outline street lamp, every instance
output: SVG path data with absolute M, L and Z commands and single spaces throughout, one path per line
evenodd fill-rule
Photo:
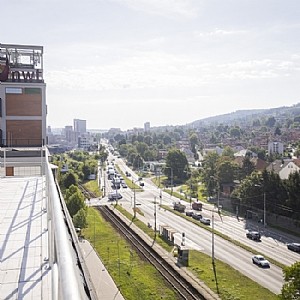
M 171 167 L 165 167 L 165 169 L 170 169 L 171 171 L 171 175 L 170 173 L 171 177 L 170 175 L 171 179 L 171 197 L 173 194 L 173 168 Z
M 134 203 L 133 211 L 134 209 L 134 218 L 136 218 L 136 194 L 135 183 L 140 181 L 142 179 L 140 178 L 134 181 L 132 178 L 133 187 L 134 195 L 133 199 L 134 201 L 133 205 Z
M 210 178 L 216 180 L 217 182 L 217 206 L 219 212 L 220 204 L 220 182 L 218 177 L 216 176 L 210 176 Z
M 258 187 L 262 187 L 263 189 L 263 226 L 266 227 L 266 193 L 264 187 L 264 185 L 256 184 L 253 186 Z
M 156 237 L 156 220 L 157 222 L 156 216 L 157 218 L 156 211 L 156 197 L 154 197 L 154 229 L 155 239 Z

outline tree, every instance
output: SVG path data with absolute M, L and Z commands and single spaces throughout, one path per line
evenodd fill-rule
M 199 141 L 198 137 L 196 133 L 192 133 L 189 138 L 192 152 L 195 154 L 196 154 L 196 145 L 199 145 Z
M 78 183 L 78 178 L 74 172 L 70 171 L 64 176 L 63 175 L 63 179 L 62 179 L 64 187 L 67 188 L 68 188 L 72 185 L 77 185 Z
M 82 208 L 74 215 L 73 220 L 74 227 L 80 228 L 81 229 L 86 228 L 88 224 L 87 223 L 87 217 L 86 208 Z
M 251 173 L 255 170 L 255 166 L 253 162 L 251 160 L 249 156 L 248 155 L 244 157 L 241 169 L 242 173 L 242 177 L 245 178 L 247 176 L 251 175 Z
M 276 119 L 272 116 L 273 117 L 269 117 L 266 122 L 265 125 L 271 128 L 272 126 L 273 128 L 276 122 Z
M 79 210 L 85 208 L 84 196 L 83 195 L 79 189 L 77 192 L 73 194 L 67 199 L 66 200 L 66 204 L 71 217 L 75 216 Z
M 228 160 L 224 160 L 218 164 L 217 173 L 218 182 L 219 184 L 226 183 L 232 183 L 234 179 L 234 174 L 236 173 L 235 171 L 237 167 L 232 161 Z
M 285 283 L 284 284 L 281 291 L 281 298 L 284 300 L 295 300 L 300 299 L 300 262 L 297 262 L 293 264 L 293 265 L 285 267 L 283 270 Z
M 225 146 L 227 147 L 224 147 L 224 149 L 222 153 L 222 156 L 227 156 L 231 158 L 234 158 L 234 153 L 233 149 L 229 146 Z
M 233 127 L 235 128 L 231 128 L 230 131 L 230 136 L 236 138 L 240 138 L 241 132 L 241 131 L 239 127 Z
M 177 149 L 170 149 L 168 153 L 166 159 L 166 167 L 164 171 L 165 173 L 170 179 L 173 174 L 173 181 L 183 181 L 187 176 L 186 170 L 188 170 L 188 162 L 185 154 L 181 151 Z

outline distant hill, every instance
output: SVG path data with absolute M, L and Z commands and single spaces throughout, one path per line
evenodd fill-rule
M 231 113 L 220 115 L 210 117 L 194 121 L 186 125 L 189 127 L 198 127 L 216 124 L 225 124 L 229 125 L 233 123 L 239 124 L 245 124 L 251 122 L 256 119 L 264 117 L 267 118 L 273 116 L 278 119 L 285 118 L 293 118 L 296 116 L 300 116 L 300 103 L 289 107 L 284 106 L 276 108 L 264 109 L 240 110 Z

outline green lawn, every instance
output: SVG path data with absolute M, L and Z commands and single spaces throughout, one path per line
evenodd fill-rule
M 214 291 L 217 292 L 217 288 L 221 299 L 226 300 L 251 300 L 255 299 L 260 300 L 271 300 L 280 299 L 279 297 L 242 274 L 221 261 L 215 259 L 216 278 L 213 271 L 213 270 L 211 257 L 203 253 L 196 251 L 190 251 L 189 262 L 189 270 L 192 272 L 209 287 Z
M 177 299 L 172 289 L 164 285 L 161 277 L 149 264 L 140 258 L 125 240 L 107 223 L 103 219 L 99 213 L 94 208 L 89 208 L 88 213 L 88 219 L 89 227 L 83 230 L 84 237 L 94 244 L 98 253 L 120 289 L 125 298 L 130 300 L 141 299 Z M 196 251 L 190 251 L 189 256 L 189 265 L 188 269 L 192 272 L 209 287 L 217 293 L 217 285 L 221 299 L 226 300 L 266 300 L 279 299 L 279 297 L 269 291 L 221 261 L 215 260 L 216 278 L 213 271 L 211 257 L 203 253 Z M 126 211 L 120 205 L 114 208 L 119 210 L 130 220 L 154 239 L 154 232 L 137 218 L 133 220 L 133 215 Z M 173 250 L 173 246 L 164 242 L 157 233 L 156 238 L 156 242 L 169 252 Z
M 165 284 L 161 276 L 152 265 L 140 258 L 126 241 L 108 224 L 94 208 L 88 208 L 88 228 L 83 230 L 82 231 L 83 236 L 91 242 L 95 247 L 104 264 L 116 283 L 125 299 L 136 300 L 155 300 L 159 299 L 170 300 L 175 300 L 179 299 L 171 287 Z

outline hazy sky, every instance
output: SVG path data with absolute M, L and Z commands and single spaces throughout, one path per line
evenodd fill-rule
M 44 46 L 44 58 L 45 80 L 47 84 L 48 125 L 59 127 L 72 124 L 74 118 L 86 119 L 88 128 L 106 129 L 113 127 L 124 129 L 142 126 L 148 120 L 152 126 L 163 125 L 181 125 L 209 116 L 227 113 L 241 109 L 265 108 L 292 105 L 300 102 L 300 0 L 72 0 L 8 0 L 2 6 L 0 43 L 39 45 Z

